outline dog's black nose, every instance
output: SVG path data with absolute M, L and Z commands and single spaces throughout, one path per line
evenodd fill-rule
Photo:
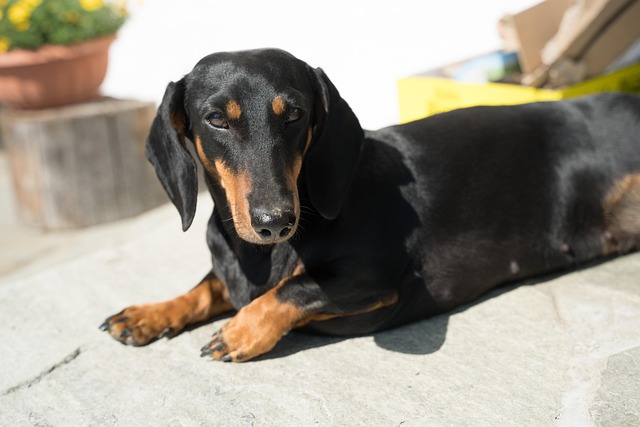
M 280 209 L 270 210 L 257 208 L 251 211 L 251 219 L 252 227 L 260 238 L 266 243 L 279 241 L 288 238 L 296 222 L 296 217 L 292 209 Z

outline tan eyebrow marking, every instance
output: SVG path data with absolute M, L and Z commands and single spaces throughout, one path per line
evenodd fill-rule
M 273 99 L 272 104 L 272 108 L 275 114 L 277 115 L 281 115 L 285 110 L 285 102 L 283 98 L 279 96 L 277 96 Z
M 239 104 L 234 100 L 229 100 L 226 105 L 226 110 L 228 118 L 231 119 L 235 120 L 239 119 L 242 113 L 242 110 Z

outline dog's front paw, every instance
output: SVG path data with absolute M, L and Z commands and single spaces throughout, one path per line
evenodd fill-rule
M 225 327 L 213 335 L 211 341 L 201 349 L 201 357 L 205 357 L 210 355 L 213 359 L 228 362 L 242 362 L 247 361 L 271 350 L 277 343 L 281 337 L 280 334 L 268 336 L 260 336 L 256 333 L 250 333 L 247 329 L 241 328 L 237 328 L 233 327 Z
M 277 317 L 266 317 L 261 313 L 257 313 L 254 306 L 249 305 L 236 314 L 226 325 L 213 335 L 209 343 L 201 349 L 201 357 L 211 356 L 213 359 L 228 362 L 244 362 L 270 351 L 277 343 L 291 328 L 290 322 L 283 321 Z
M 162 302 L 157 304 L 148 304 L 136 306 L 131 306 L 112 316 L 108 317 L 100 327 L 101 330 L 109 332 L 112 337 L 123 343 L 136 346 L 142 346 L 157 338 L 175 335 L 184 325 L 172 320 L 166 306 Z

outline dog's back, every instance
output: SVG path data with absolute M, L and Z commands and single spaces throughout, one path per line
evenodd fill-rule
M 419 223 L 408 240 L 408 253 L 420 255 L 412 259 L 413 267 L 424 280 L 429 299 L 433 298 L 439 308 L 446 309 L 472 299 L 500 283 L 575 266 L 595 258 L 628 251 L 640 245 L 640 96 L 621 94 L 603 94 L 559 103 L 540 103 L 511 107 L 481 107 L 459 110 L 372 133 L 370 139 L 385 141 L 398 150 L 414 181 L 402 186 Z

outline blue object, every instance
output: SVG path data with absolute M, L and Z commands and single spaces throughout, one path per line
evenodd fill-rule
M 503 52 L 499 51 L 472 59 L 464 63 L 453 72 L 452 79 L 463 82 L 479 83 L 483 83 L 501 80 L 507 75 L 520 72 L 520 68 L 516 52 Z

